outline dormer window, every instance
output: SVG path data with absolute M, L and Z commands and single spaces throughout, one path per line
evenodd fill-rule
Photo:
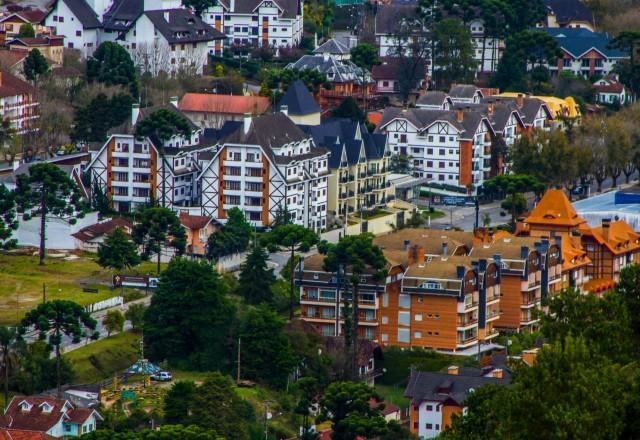
M 43 413 L 51 413 L 54 407 L 46 402 L 43 402 L 40 406 L 41 409 Z
M 29 412 L 33 406 L 30 404 L 26 401 L 22 401 L 19 405 L 21 411 L 24 412 Z

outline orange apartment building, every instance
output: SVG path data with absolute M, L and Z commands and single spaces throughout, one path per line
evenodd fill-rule
M 562 280 L 557 289 L 572 287 L 588 292 L 600 293 L 613 287 L 617 281 L 621 270 L 628 265 L 638 261 L 640 249 L 640 236 L 630 225 L 623 221 L 603 220 L 601 226 L 591 228 L 585 219 L 579 216 L 562 190 L 549 189 L 531 212 L 517 227 L 516 234 L 521 236 L 544 237 L 561 241 L 562 255 Z

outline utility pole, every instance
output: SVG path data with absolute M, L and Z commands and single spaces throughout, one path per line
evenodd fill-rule
M 237 362 L 237 385 L 240 381 L 241 373 L 241 338 L 238 338 L 238 343 Z

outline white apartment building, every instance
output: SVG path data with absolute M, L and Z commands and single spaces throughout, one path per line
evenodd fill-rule
M 91 191 L 97 184 L 112 202 L 114 209 L 119 212 L 132 211 L 139 205 L 148 203 L 153 198 L 162 206 L 173 208 L 180 206 L 190 206 L 198 201 L 199 190 L 196 178 L 200 170 L 195 155 L 196 147 L 200 140 L 200 132 L 193 124 L 191 137 L 175 136 L 169 140 L 160 149 L 160 140 L 148 138 L 139 139 L 135 135 L 135 124 L 159 109 L 164 108 L 179 112 L 173 105 L 140 109 L 135 103 L 132 110 L 132 120 L 113 130 L 107 142 L 97 150 L 91 152 L 91 159 L 87 168 L 91 176 Z
M 36 89 L 28 83 L 9 73 L 0 71 L 0 118 L 7 119 L 11 122 L 11 127 L 16 130 L 17 134 L 24 134 L 30 131 L 36 130 L 35 123 L 39 116 L 38 108 L 39 104 L 35 96 Z
M 231 134 L 220 140 L 214 156 L 204 167 L 198 178 L 201 186 L 201 201 L 202 213 L 224 223 L 228 209 L 238 207 L 252 224 L 260 227 L 270 225 L 279 211 L 288 210 L 293 222 L 318 231 L 324 230 L 327 226 L 328 184 L 329 169 L 328 162 L 329 152 L 314 145 L 312 138 L 295 125 L 283 112 L 254 118 L 246 114 L 242 122 L 227 122 L 228 126 L 237 128 Z
M 377 131 L 387 134 L 387 141 L 391 154 L 402 154 L 412 157 L 415 175 L 438 183 L 460 187 L 472 185 L 476 188 L 490 177 L 491 167 L 490 163 L 492 138 L 495 134 L 490 120 L 479 112 L 459 110 L 408 109 L 386 108 Z
M 219 41 L 209 42 L 209 53 L 218 56 L 222 55 L 223 47 L 235 46 L 267 46 L 278 48 L 294 47 L 300 44 L 303 33 L 303 0 L 219 0 L 216 6 L 210 8 L 203 13 L 203 20 L 228 37 L 223 43 Z
M 476 19 L 469 22 L 468 26 L 470 30 L 472 43 L 474 50 L 474 58 L 478 63 L 478 72 L 496 72 L 498 63 L 505 47 L 504 40 L 488 37 L 485 38 L 485 31 L 484 21 L 480 19 Z
M 102 25 L 97 10 L 102 11 L 105 7 L 106 0 L 92 0 L 89 2 L 85 0 L 55 0 L 49 12 L 44 21 L 44 24 L 52 29 L 54 35 L 61 35 L 65 37 L 65 47 L 70 48 L 78 49 L 84 57 L 91 56 L 101 41 L 100 37 Z

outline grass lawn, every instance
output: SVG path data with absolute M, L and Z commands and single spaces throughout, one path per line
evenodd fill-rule
M 132 332 L 122 332 L 107 338 L 92 343 L 86 346 L 70 352 L 63 356 L 70 361 L 76 374 L 75 383 L 95 383 L 113 377 L 115 372 L 120 372 L 134 363 L 139 357 L 139 347 L 140 335 Z
M 437 210 L 432 211 L 434 212 L 430 212 L 427 210 L 423 210 L 422 214 L 425 219 L 429 219 L 433 220 L 441 218 L 445 216 L 446 214 L 445 212 Z
M 37 256 L 18 254 L 0 253 L 0 324 L 14 324 L 21 319 L 23 315 L 42 301 L 43 291 L 45 285 L 47 299 L 66 299 L 85 305 L 106 299 L 120 294 L 120 290 L 112 290 L 109 286 L 112 274 L 110 270 L 103 269 L 95 261 L 95 256 L 86 254 L 75 260 L 65 260 L 61 258 L 47 257 L 45 266 L 39 266 Z M 155 273 L 155 264 L 151 262 L 145 262 L 135 269 L 138 274 Z M 98 289 L 98 293 L 87 293 L 82 291 L 85 287 Z
M 382 385 L 376 384 L 375 388 L 379 395 L 389 402 L 392 403 L 401 408 L 405 408 L 409 406 L 409 399 L 403 396 L 405 387 L 397 387 L 386 385 Z

